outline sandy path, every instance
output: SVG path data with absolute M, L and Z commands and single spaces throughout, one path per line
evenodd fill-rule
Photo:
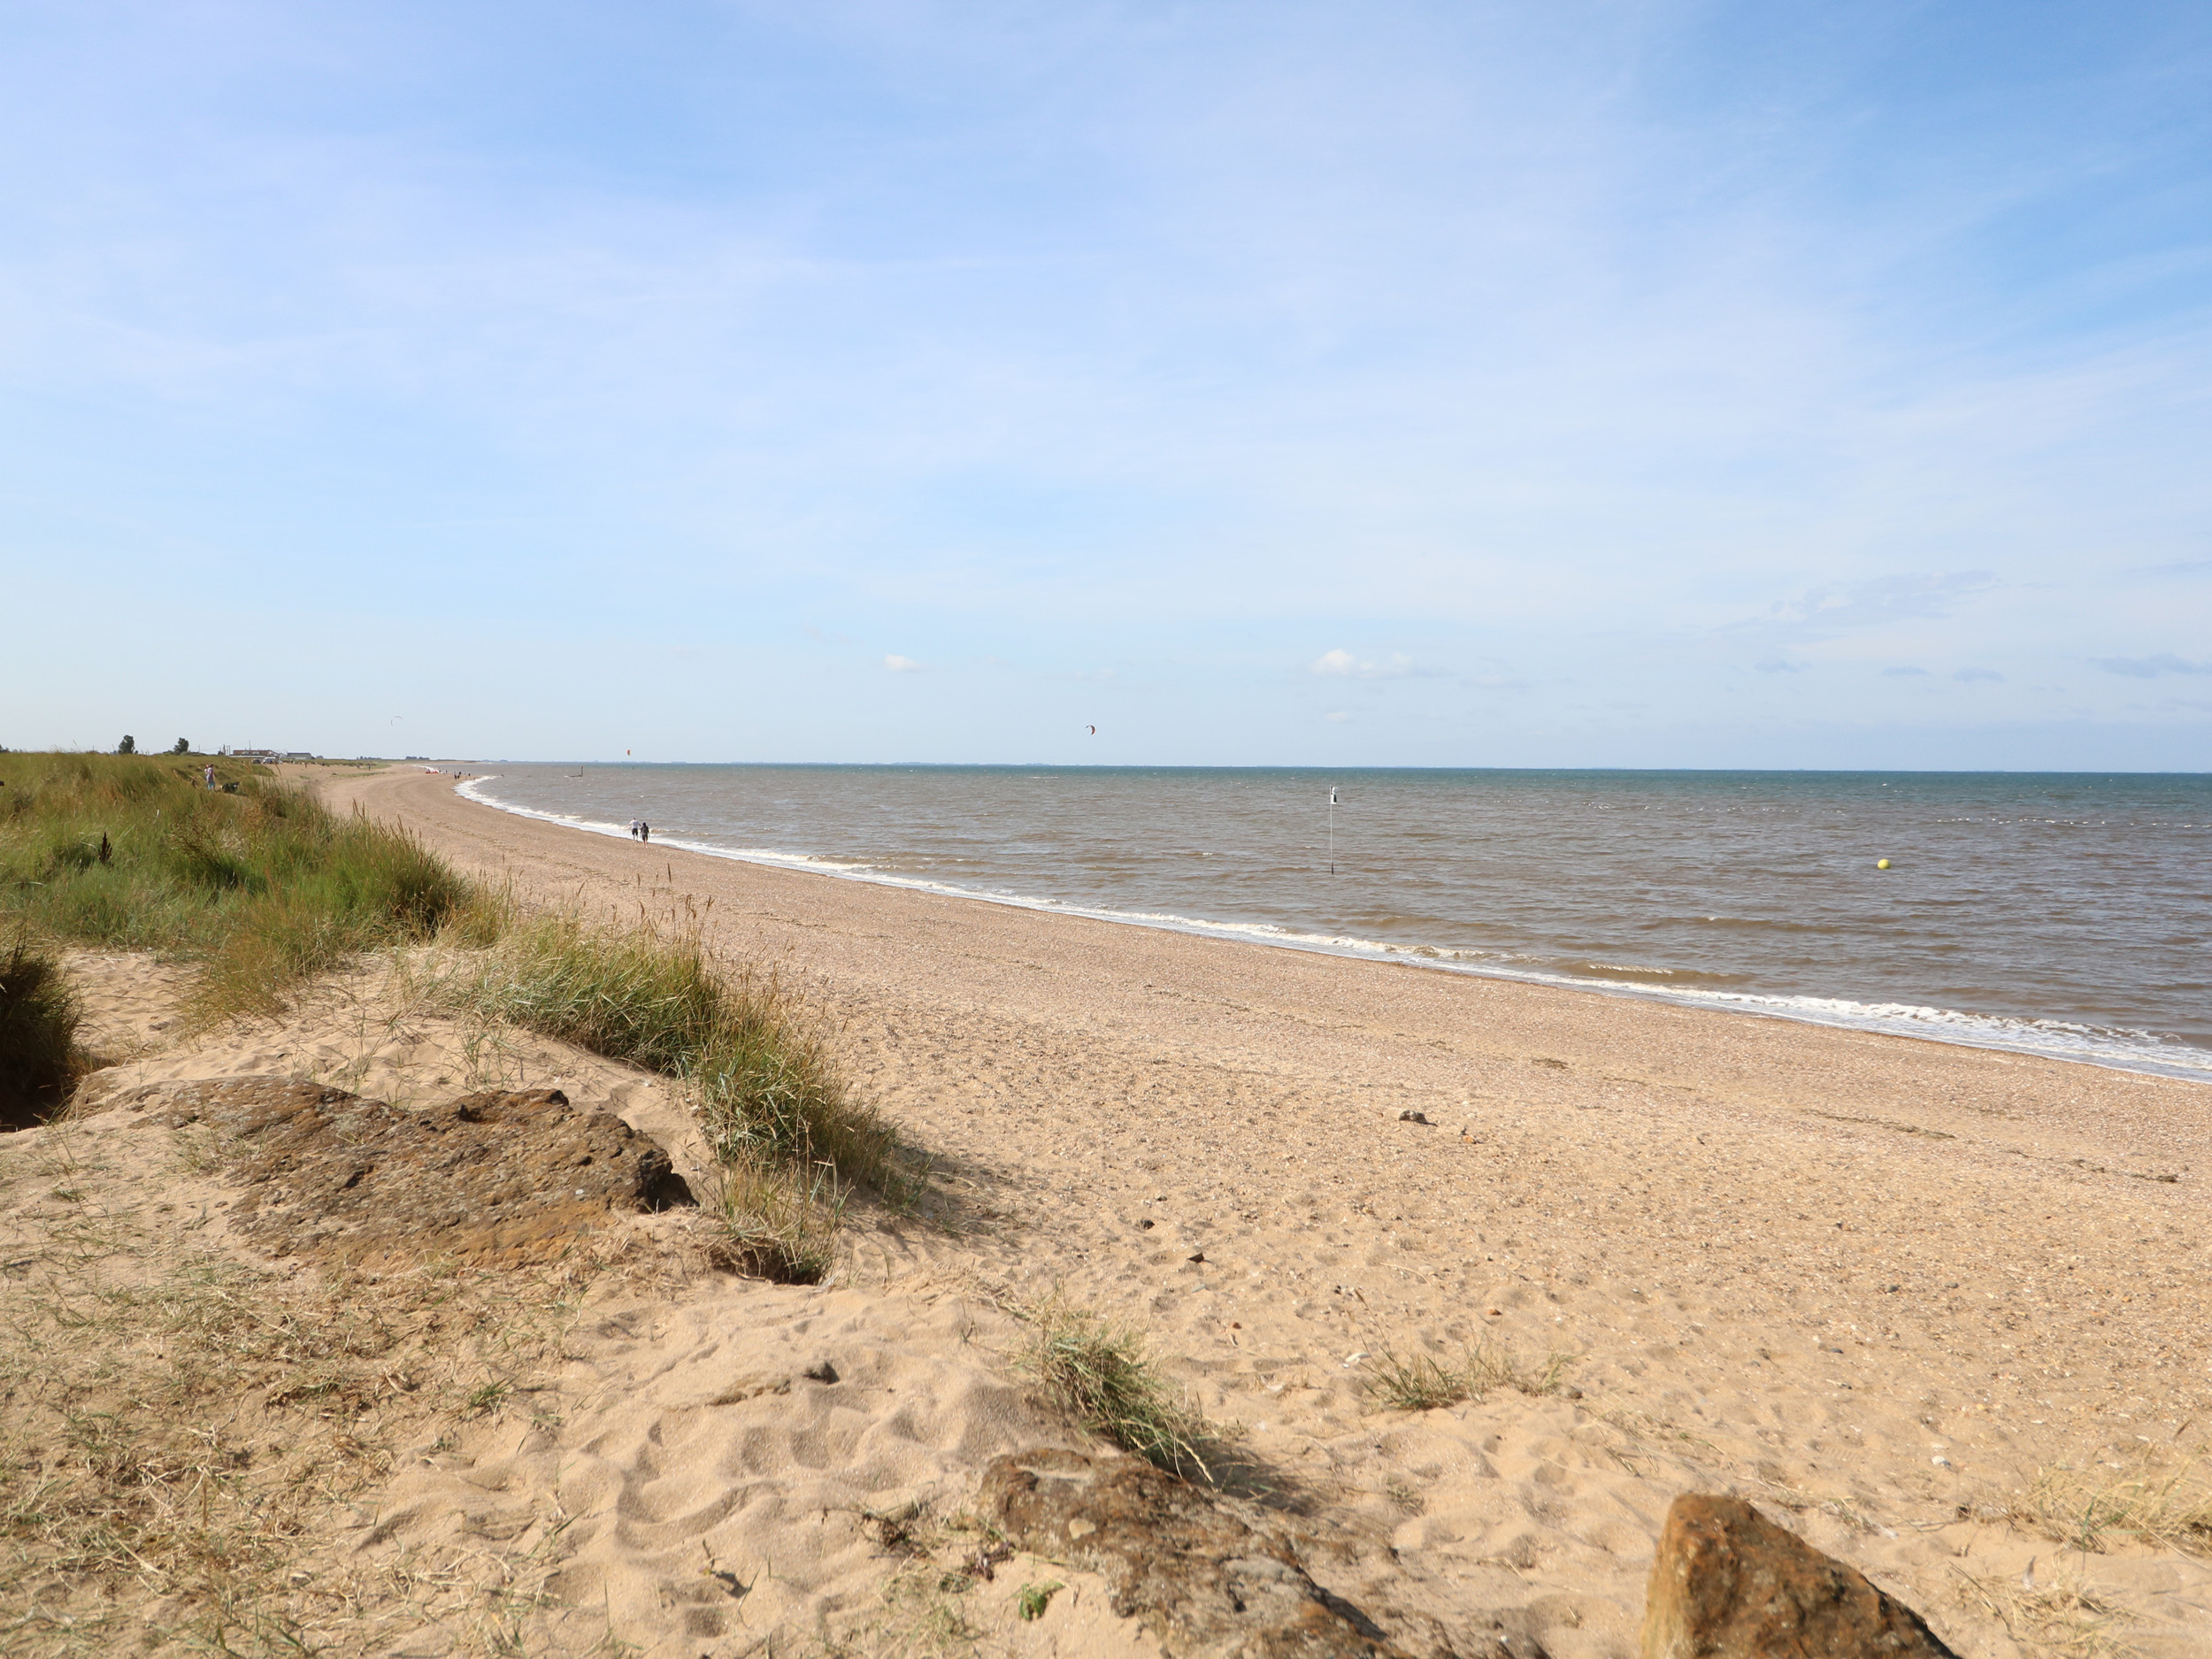
M 2212 1389 L 2212 1257 L 2206 1249 L 2212 1089 L 2173 1079 L 1167 934 L 641 848 L 495 812 L 456 798 L 449 779 L 398 772 L 330 781 L 330 797 L 404 823 L 457 864 L 542 895 L 629 915 L 706 903 L 719 949 L 772 962 L 822 997 L 852 1073 L 937 1160 L 986 1224 L 959 1240 L 892 1230 L 857 1241 L 849 1283 L 899 1293 L 972 1276 L 1013 1294 L 1065 1294 L 1141 1317 L 1210 1410 L 1247 1423 L 1254 1453 L 1398 1552 L 1402 1569 L 1471 1607 L 1534 1608 L 1555 1654 L 1630 1652 L 1652 1540 L 1667 1501 L 1686 1485 L 1727 1486 L 1786 1506 L 1812 1540 L 1864 1566 L 1971 1653 L 2013 1650 L 1964 1574 L 2013 1579 L 2052 1542 L 2001 1520 L 2044 1467 L 2122 1465 L 2147 1448 L 2200 1441 Z M 1531 1358 L 1571 1352 L 1577 1399 L 1496 1394 L 1484 1403 L 1412 1417 L 1363 1410 L 1349 1356 L 1489 1340 Z M 2212 1571 L 2183 1555 L 2128 1549 L 2064 1560 L 2133 1612 L 2125 1638 L 2144 1652 L 2203 1652 L 2212 1642 Z

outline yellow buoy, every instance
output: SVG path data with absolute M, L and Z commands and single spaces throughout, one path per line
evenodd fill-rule
M 1886 857 L 1878 860 L 1877 867 L 1878 870 L 1886 871 L 1892 867 L 1892 861 Z

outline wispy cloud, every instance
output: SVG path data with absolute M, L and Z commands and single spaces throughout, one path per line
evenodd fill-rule
M 1954 680 L 1963 683 L 1987 682 L 2001 683 L 2006 677 L 2000 672 L 1985 668 L 1970 666 L 1956 670 L 1951 676 Z
M 924 672 L 926 665 L 916 660 L 899 654 L 890 654 L 883 657 L 883 667 L 888 671 L 900 673 L 910 673 Z
M 2193 675 L 2212 674 L 2212 661 L 2190 661 L 2170 652 L 2139 657 L 2102 657 L 2093 659 L 2097 666 L 2112 674 L 2148 680 L 2169 674 Z
M 1346 649 L 1337 649 L 1326 652 L 1309 666 L 1310 673 L 1322 678 L 1352 678 L 1371 680 L 1429 677 L 1438 672 L 1423 668 L 1409 655 L 1397 652 L 1378 661 L 1363 660 Z
M 1806 589 L 1795 596 L 1775 603 L 1765 617 L 1746 620 L 1740 626 L 1808 640 L 1832 638 L 1849 633 L 1951 616 L 1964 602 L 1993 588 L 1998 579 L 1990 572 L 1977 570 L 1943 573 L 1894 574 L 1855 581 L 1834 582 Z
M 1926 677 L 1929 672 L 1924 668 L 1911 665 L 1900 665 L 1886 668 L 1882 671 L 1884 677 Z

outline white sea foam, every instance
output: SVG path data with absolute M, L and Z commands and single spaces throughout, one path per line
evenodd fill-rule
M 652 845 L 720 858 L 1010 907 L 1300 951 L 1407 964 L 1439 972 L 1699 1007 L 1924 1040 L 2212 1082 L 2212 1054 L 2139 1031 L 1973 1013 L 1910 1004 L 1727 991 L 1694 985 L 1636 985 L 1529 967 L 1507 951 L 1466 951 L 1304 932 L 1272 923 L 1227 923 L 1165 911 L 1132 911 L 1022 894 L 995 892 L 885 872 L 860 861 L 661 836 Z M 496 774 L 457 783 L 456 792 L 480 805 L 601 836 L 631 836 L 626 826 L 511 803 L 483 792 Z M 1613 972 L 1664 974 L 1667 969 L 1614 967 Z
M 1218 921 L 1167 912 L 1117 910 L 1042 896 L 973 888 L 882 871 L 864 862 L 767 849 L 749 849 L 657 835 L 651 844 L 715 857 L 1017 908 L 1346 957 L 1394 962 L 1444 972 L 1570 987 L 1602 995 L 1715 1009 L 2212 1082 L 2212 1052 L 2135 1030 L 1981 1014 L 1898 1002 L 1863 1002 L 1843 998 L 1762 994 L 1684 985 L 1649 985 L 1557 972 L 1520 964 L 1511 953 L 1487 953 L 1308 933 L 1270 923 Z M 594 833 L 629 839 L 626 826 L 518 805 L 484 792 L 497 773 L 457 782 L 455 791 L 469 800 L 504 812 Z M 1639 967 L 1613 970 L 1656 974 L 1672 971 Z

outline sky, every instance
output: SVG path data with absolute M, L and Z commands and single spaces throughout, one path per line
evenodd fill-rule
M 1263 3 L 668 4 L 11 0 L 0 27 L 0 744 L 248 746 L 472 758 L 2212 770 L 2212 7 L 2180 3 Z

